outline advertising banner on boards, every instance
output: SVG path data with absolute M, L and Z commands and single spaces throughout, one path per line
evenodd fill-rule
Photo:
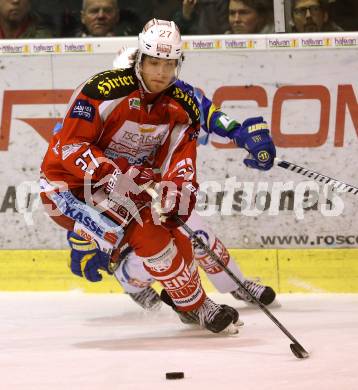
M 185 58 L 180 78 L 198 87 L 230 116 L 240 122 L 249 117 L 263 116 L 269 123 L 279 157 L 351 184 L 358 186 L 358 174 L 356 169 L 358 126 L 358 84 L 355 76 L 357 35 L 312 34 L 304 37 L 289 35 L 253 37 L 199 37 L 185 41 Z M 54 126 L 61 121 L 73 89 L 95 73 L 111 68 L 114 57 L 120 46 L 135 46 L 135 39 L 117 40 L 17 41 L 0 45 L 0 154 L 1 174 L 0 201 L 1 247 L 5 249 L 58 249 L 66 247 L 64 232 L 45 216 L 38 197 L 39 168 Z M 335 192 L 330 188 L 291 172 L 276 167 L 268 172 L 261 172 L 245 168 L 242 162 L 247 153 L 219 138 L 210 138 L 206 145 L 199 146 L 198 170 L 201 187 L 197 208 L 227 245 L 235 248 L 358 247 L 358 224 L 355 214 L 358 197 L 352 194 Z

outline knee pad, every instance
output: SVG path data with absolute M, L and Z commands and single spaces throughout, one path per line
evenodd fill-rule
M 126 293 L 136 293 L 141 291 L 148 286 L 154 282 L 154 280 L 152 277 L 144 267 L 142 259 L 135 255 L 133 249 L 120 263 L 118 267 L 115 272 L 115 276 L 122 286 Z
M 177 255 L 178 251 L 173 239 L 171 239 L 168 245 L 161 251 L 151 256 L 145 257 L 142 258 L 143 262 L 150 272 L 151 271 L 155 273 L 162 273 L 167 271 L 172 265 L 174 259 Z

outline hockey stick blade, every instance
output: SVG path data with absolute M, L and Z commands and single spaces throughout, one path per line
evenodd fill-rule
M 275 324 L 293 343 L 290 346 L 291 350 L 296 357 L 300 359 L 308 358 L 309 354 L 303 347 L 296 339 L 272 313 L 267 309 L 265 305 L 260 302 L 245 286 L 230 269 L 228 269 L 217 254 L 207 246 L 201 238 L 197 236 L 193 230 L 178 217 L 175 218 L 181 223 L 181 227 L 189 234 L 190 238 L 196 242 L 198 246 L 206 252 L 229 276 L 232 280 L 246 292 L 259 307 Z
M 358 187 L 345 183 L 341 181 L 317 172 L 287 161 L 279 159 L 280 158 L 275 158 L 275 164 L 281 168 L 292 171 L 307 177 L 307 178 L 312 179 L 322 184 L 327 185 L 331 185 L 332 187 L 340 192 L 348 192 L 357 195 L 358 193 Z
M 309 356 L 308 352 L 304 350 L 304 349 L 300 344 L 292 343 L 290 345 L 291 350 L 295 356 L 299 359 L 304 359 L 308 357 L 310 357 Z

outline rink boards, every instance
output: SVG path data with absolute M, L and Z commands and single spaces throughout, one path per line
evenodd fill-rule
M 358 130 L 358 85 L 356 77 L 356 56 L 358 45 L 358 34 L 332 33 L 328 34 L 185 37 L 185 58 L 180 77 L 200 88 L 229 115 L 241 122 L 248 117 L 261 115 L 267 120 L 277 147 L 279 157 L 357 186 L 356 158 Z M 59 290 L 82 289 L 86 291 L 120 291 L 115 281 L 105 277 L 103 283 L 91 284 L 72 276 L 67 266 L 68 254 L 65 233 L 45 216 L 39 201 L 38 190 L 39 168 L 54 126 L 63 118 L 68 101 L 74 88 L 90 76 L 105 69 L 110 69 L 116 52 L 123 46 L 136 46 L 136 39 L 106 39 L 21 40 L 0 42 L 0 158 L 1 174 L 0 197 L 0 290 Z M 198 178 L 205 195 L 198 203 L 198 211 L 211 225 L 235 256 L 248 276 L 258 276 L 281 292 L 358 292 L 358 220 L 356 216 L 358 197 L 352 194 L 332 194 L 326 188 L 295 173 L 276 168 L 264 173 L 243 168 L 242 161 L 246 153 L 219 139 L 211 139 L 208 145 L 198 147 Z
M 356 75 L 357 34 L 331 33 L 332 34 L 286 35 L 187 37 L 185 41 L 185 58 L 180 77 L 198 87 L 230 116 L 241 122 L 248 117 L 263 116 L 269 124 L 280 157 L 353 185 L 358 186 L 356 161 L 358 118 L 358 86 Z M 137 39 L 82 39 L 27 41 L 8 41 L 0 44 L 0 164 L 2 168 L 0 192 L 0 226 L 6 226 L 0 237 L 0 249 L 65 249 L 67 245 L 63 232 L 45 216 L 38 197 L 39 168 L 55 123 L 61 122 L 66 110 L 66 106 L 74 88 L 93 74 L 111 68 L 115 54 L 122 45 L 134 46 Z M 198 203 L 199 212 L 204 216 L 228 247 L 249 249 L 270 248 L 358 248 L 357 196 L 349 193 L 333 194 L 325 187 L 296 173 L 276 167 L 268 172 L 246 169 L 242 162 L 247 153 L 217 138 L 212 138 L 207 145 L 198 147 L 198 178 L 203 195 Z
M 349 293 L 358 292 L 358 249 L 334 250 L 330 249 L 298 250 L 263 250 L 252 250 L 234 249 L 229 252 L 237 260 L 245 275 L 250 278 L 260 278 L 263 282 L 270 285 L 279 293 L 299 292 L 316 293 L 332 292 Z M 68 268 L 69 250 L 2 250 L 0 254 L 0 290 L 5 291 L 54 291 L 79 290 L 90 292 L 116 293 L 122 291 L 114 277 L 104 275 L 102 282 L 92 283 L 73 275 Z M 210 292 L 214 290 L 204 273 L 200 272 L 206 290 Z

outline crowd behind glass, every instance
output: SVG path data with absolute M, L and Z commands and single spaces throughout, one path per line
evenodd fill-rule
M 71 37 L 137 36 L 145 22 L 153 17 L 160 19 L 174 20 L 178 25 L 183 35 L 210 34 L 256 34 L 282 32 L 303 32 L 358 31 L 358 0 L 285 0 L 284 5 L 285 29 L 278 31 L 277 16 L 274 11 L 274 0 L 84 0 L 0 0 L 0 39 L 32 38 Z

